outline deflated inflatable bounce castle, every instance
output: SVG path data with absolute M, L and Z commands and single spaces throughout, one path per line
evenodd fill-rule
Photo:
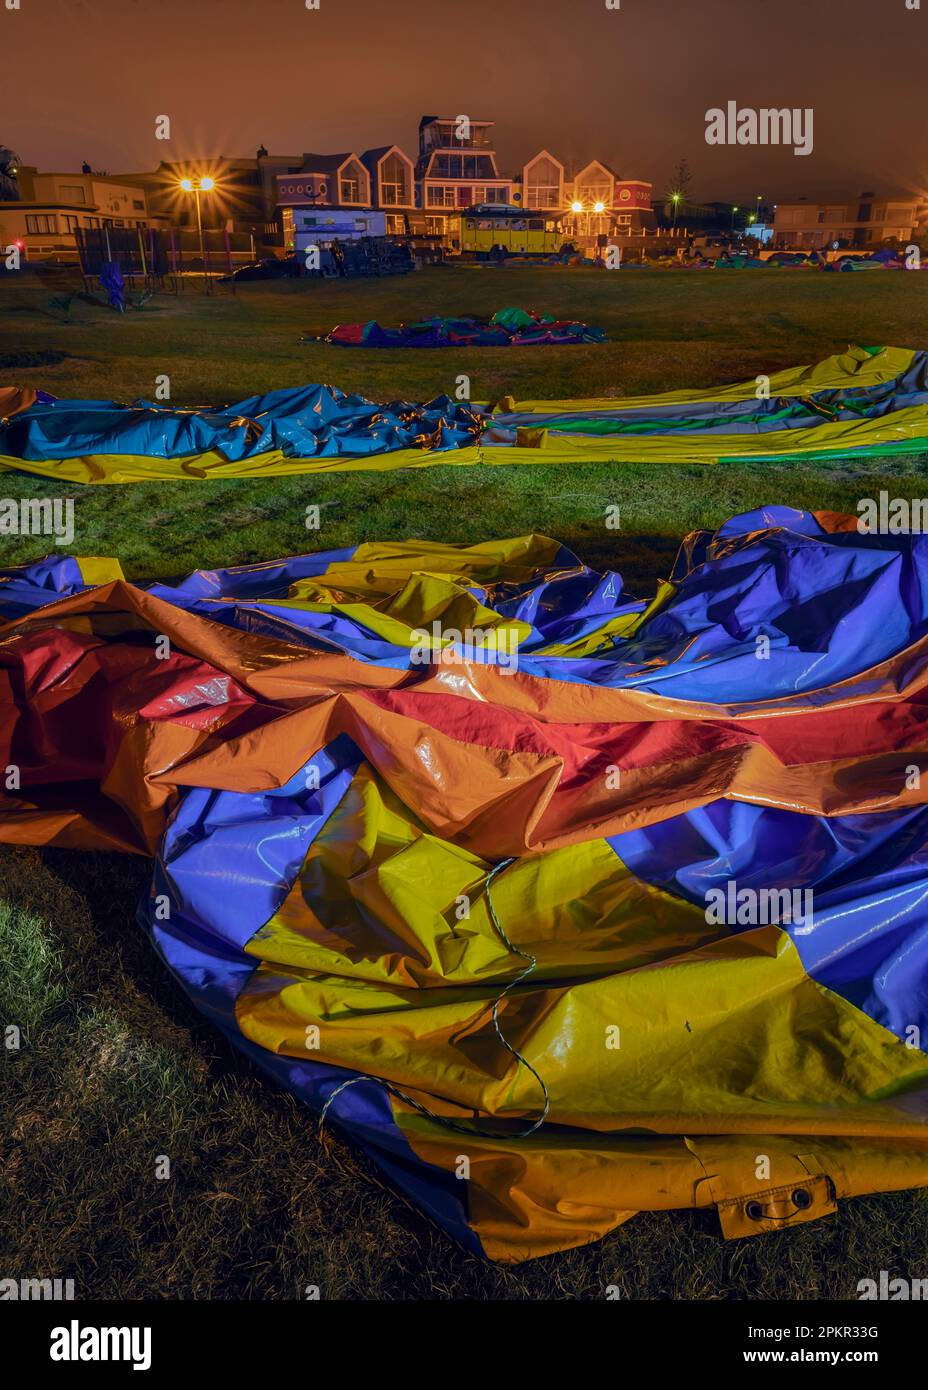
M 25 471 L 70 482 L 107 483 L 264 476 L 356 469 L 372 470 L 443 465 L 597 462 L 733 463 L 923 452 L 928 446 L 928 352 L 901 349 L 856 347 L 811 367 L 794 368 L 731 386 L 642 397 L 514 402 L 510 397 L 480 407 L 441 397 L 425 404 L 405 402 L 379 404 L 323 384 L 278 390 L 221 407 L 183 409 L 144 402 L 128 405 L 99 401 L 58 400 L 36 391 L 0 390 L 0 469 Z
M 556 320 L 550 315 L 541 315 L 515 307 L 498 310 L 491 318 L 467 317 L 434 317 L 393 328 L 384 328 L 375 321 L 339 325 L 322 340 L 336 346 L 372 348 L 417 348 L 572 345 L 605 341 L 604 330 L 573 320 Z
M 928 1185 L 928 807 L 921 777 L 928 754 L 928 537 L 860 533 L 853 519 L 770 507 L 686 538 L 673 573 L 648 603 L 626 593 L 619 573 L 593 573 L 555 541 L 538 536 L 485 544 L 385 543 L 190 576 L 176 585 L 131 586 L 111 562 L 56 559 L 0 573 L 0 763 L 21 769 L 20 786 L 1 793 L 0 838 L 9 843 L 130 851 L 154 858 L 154 880 L 139 915 L 165 965 L 203 1014 L 274 1080 L 373 1157 L 393 1184 L 469 1248 L 510 1263 L 590 1242 L 642 1210 L 714 1208 L 726 1236 L 750 1235 L 826 1216 L 849 1196 Z M 11 418 L 6 442 L 40 458 L 55 415 L 36 405 Z M 809 425 L 809 430 L 875 428 L 893 412 L 871 374 L 856 421 Z M 113 471 L 118 429 L 107 419 L 104 456 Z

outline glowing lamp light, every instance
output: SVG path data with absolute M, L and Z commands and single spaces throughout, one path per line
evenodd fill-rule
M 580 213 L 583 209 L 583 204 L 579 201 L 574 201 L 571 205 L 571 210 L 575 213 Z
M 200 194 L 211 191 L 215 186 L 215 181 L 211 176 L 196 175 L 178 180 L 178 187 L 185 192 L 194 192 L 195 198 L 197 228 L 199 236 L 200 250 L 203 264 L 204 284 L 207 292 L 210 292 L 208 262 L 202 220 Z
M 594 213 L 602 213 L 604 210 L 604 203 L 598 200 L 594 205 Z

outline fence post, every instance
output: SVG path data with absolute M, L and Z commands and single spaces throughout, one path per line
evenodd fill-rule
M 226 225 L 223 230 L 226 253 L 226 257 L 232 292 L 235 293 L 235 284 L 233 268 L 231 241 L 228 228 Z
M 178 265 L 177 250 L 175 238 L 175 231 L 172 224 L 169 228 L 169 240 L 171 265 L 175 283 L 175 292 L 179 286 L 178 278 Z

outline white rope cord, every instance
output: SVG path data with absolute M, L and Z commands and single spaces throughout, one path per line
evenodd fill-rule
M 482 1130 L 475 1125 L 467 1125 L 433 1112 L 392 1083 L 381 1078 L 365 1074 L 355 1075 L 337 1086 L 327 1098 L 319 1117 L 320 1132 L 326 1123 L 328 1110 L 337 1096 L 350 1086 L 366 1081 L 379 1085 L 427 1118 L 451 1130 L 469 1136 L 492 1138 L 526 1138 L 540 1128 L 547 1118 L 550 1108 L 550 1098 L 545 1082 L 534 1067 L 507 1040 L 499 1024 L 499 1008 L 506 995 L 529 976 L 536 967 L 538 959 L 512 943 L 500 923 L 493 904 L 490 886 L 494 878 L 514 861 L 508 858 L 495 866 L 487 876 L 485 887 L 488 911 L 495 930 L 507 949 L 527 962 L 526 966 L 499 994 L 493 1004 L 491 1017 L 498 1039 L 519 1064 L 525 1067 L 538 1082 L 543 1096 L 543 1108 L 528 1127 L 511 1134 Z

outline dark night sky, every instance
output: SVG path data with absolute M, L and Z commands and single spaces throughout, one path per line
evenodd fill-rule
M 322 0 L 319 12 L 308 12 L 301 0 L 22 0 L 19 13 L 0 6 L 0 140 L 44 170 L 73 170 L 84 159 L 113 173 L 154 168 L 160 160 L 218 153 L 251 155 L 262 140 L 272 153 L 339 150 L 395 142 L 414 155 L 418 117 L 425 112 L 495 119 L 502 171 L 509 172 L 544 144 L 566 161 L 599 156 L 628 177 L 643 177 L 664 191 L 678 157 L 686 154 L 693 171 L 693 197 L 745 200 L 762 193 L 770 202 L 800 193 L 916 191 L 928 185 L 924 100 L 928 7 L 909 12 L 902 0 L 622 0 L 618 13 L 596 0 Z M 814 108 L 814 152 L 804 159 L 780 148 L 707 147 L 704 112 L 733 98 L 742 106 Z M 155 116 L 172 116 L 171 143 L 154 139 Z

